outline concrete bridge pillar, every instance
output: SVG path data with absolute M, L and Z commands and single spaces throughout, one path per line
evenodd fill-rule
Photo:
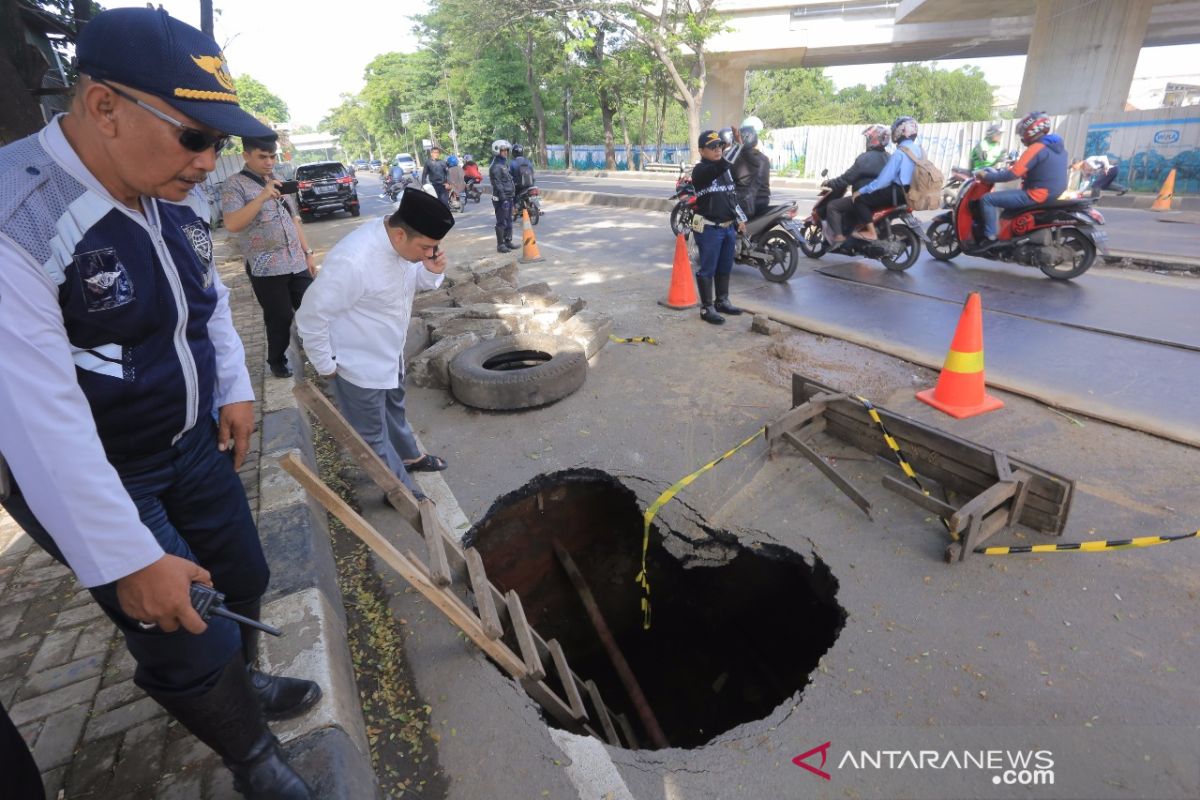
M 1055 114 L 1123 111 L 1140 51 L 1144 41 L 1154 0 L 1094 0 L 1089 3 L 1065 3 L 1054 0 L 1038 0 L 1018 105 L 1021 115 L 1034 110 Z
M 707 66 L 707 82 L 701 108 L 701 129 L 720 129 L 724 127 L 739 125 L 744 116 L 746 85 L 746 63 L 740 59 L 724 58 L 726 59 L 709 59 Z

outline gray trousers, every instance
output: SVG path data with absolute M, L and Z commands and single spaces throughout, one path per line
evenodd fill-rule
M 406 419 L 404 377 L 401 371 L 399 386 L 393 389 L 372 389 L 359 387 L 347 381 L 340 375 L 335 376 L 334 387 L 338 405 L 344 417 L 378 456 L 379 455 L 410 491 L 419 492 L 403 461 L 419 459 L 421 455 L 411 427 Z

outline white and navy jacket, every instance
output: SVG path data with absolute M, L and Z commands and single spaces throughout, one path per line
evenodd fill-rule
M 39 133 L 0 149 L 0 449 L 32 510 L 53 537 L 84 586 L 107 583 L 155 561 L 162 553 L 121 484 L 116 469 L 163 452 L 197 424 L 210 424 L 213 408 L 253 398 L 242 346 L 231 321 L 227 291 L 216 274 L 208 229 L 190 205 L 142 197 L 142 215 L 118 203 L 86 168 L 65 139 L 57 118 Z

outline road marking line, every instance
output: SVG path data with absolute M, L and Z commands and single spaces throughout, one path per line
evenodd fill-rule
M 575 251 L 567 248 L 544 242 L 538 242 L 539 247 L 549 248 L 550 249 L 568 253 L 574 253 Z

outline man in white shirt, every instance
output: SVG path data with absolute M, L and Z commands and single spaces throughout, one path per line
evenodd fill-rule
M 309 798 L 312 791 L 288 764 L 264 720 L 300 714 L 321 698 L 317 684 L 250 671 L 238 624 L 216 617 L 203 621 L 189 599 L 192 582 L 216 586 L 241 613 L 255 618 L 270 575 L 238 472 L 254 428 L 253 393 L 224 288 L 215 268 L 207 225 L 186 200 L 212 170 L 230 135 L 263 136 L 271 132 L 240 107 L 223 55 L 213 39 L 158 10 L 126 8 L 99 13 L 86 27 L 75 44 L 79 78 L 70 110 L 36 134 L 0 148 L 0 393 L 0 451 L 11 467 L 13 484 L 3 506 L 32 539 L 72 570 L 121 632 L 137 664 L 134 681 L 221 758 L 234 774 L 234 787 L 250 797 Z
M 403 352 L 415 292 L 440 287 L 447 260 L 437 246 L 455 223 L 447 206 L 424 192 L 413 189 L 402 192 L 397 211 L 385 219 L 363 225 L 331 249 L 296 314 L 296 324 L 306 352 L 318 374 L 333 380 L 339 408 L 349 423 L 420 501 L 424 497 L 408 473 L 415 471 L 441 471 L 448 465 L 442 457 L 421 453 L 406 418 Z

